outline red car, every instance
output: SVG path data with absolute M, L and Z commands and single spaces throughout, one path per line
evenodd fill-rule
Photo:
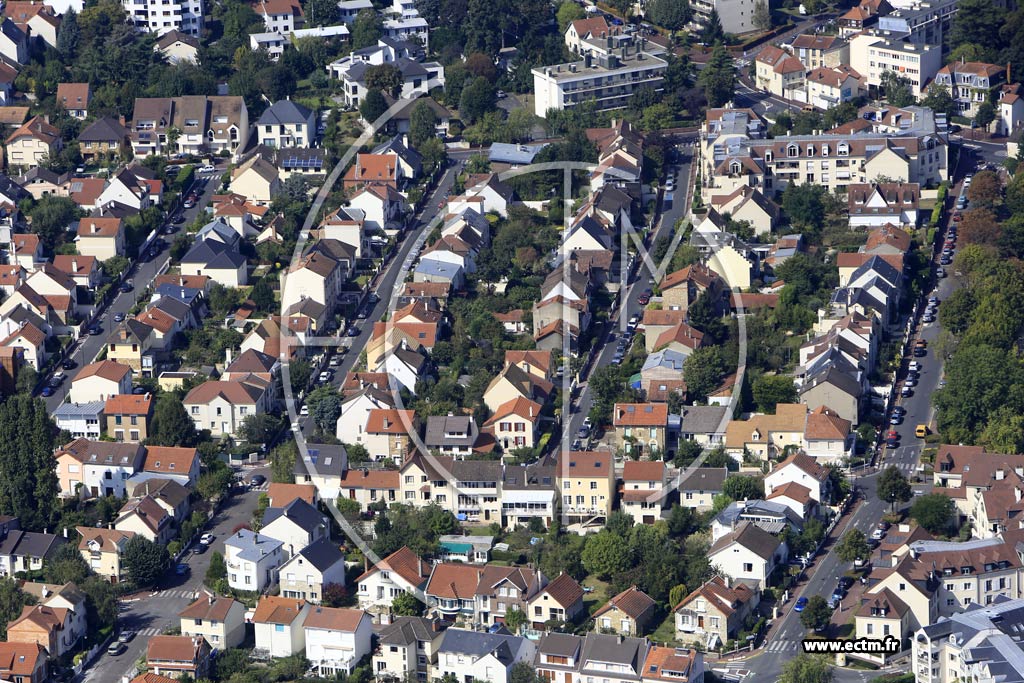
M 899 434 L 895 430 L 891 430 L 887 432 L 886 437 L 887 440 L 898 440 L 899 438 Z
M 639 296 L 637 300 L 640 305 L 645 306 L 649 303 L 650 299 L 649 295 L 643 295 Z
M 954 213 L 953 216 L 953 221 L 956 222 L 960 222 L 962 216 L 958 213 Z

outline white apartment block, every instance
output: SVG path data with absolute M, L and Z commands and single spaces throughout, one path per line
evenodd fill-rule
M 878 22 L 878 30 L 889 32 L 908 42 L 921 45 L 944 46 L 945 36 L 951 27 L 952 21 L 958 9 L 959 0 L 912 0 L 908 2 L 897 0 L 890 3 L 895 9 L 891 12 L 880 16 Z
M 917 631 L 912 640 L 912 671 L 917 683 L 953 683 L 959 681 L 1018 681 L 1024 679 L 1024 654 L 1020 634 L 1024 627 L 1024 600 L 1002 598 L 987 606 L 975 605 L 963 612 L 940 620 Z
M 916 44 L 895 39 L 889 34 L 873 31 L 867 31 L 852 37 L 850 41 L 850 66 L 866 79 L 866 86 L 878 89 L 881 85 L 882 74 L 888 71 L 894 71 L 909 81 L 912 93 L 917 99 L 923 96 L 923 87 L 934 79 L 942 65 L 941 48 L 937 45 Z
M 741 34 L 756 30 L 753 19 L 755 0 L 695 0 L 689 4 L 693 13 L 690 25 L 692 29 L 701 30 L 705 27 L 713 10 L 717 11 L 723 29 L 726 33 Z
M 174 29 L 193 36 L 199 36 L 203 28 L 204 6 L 202 0 L 122 0 L 124 8 L 137 30 L 163 35 Z
M 596 56 L 586 55 L 579 61 L 536 68 L 532 69 L 536 97 L 535 114 L 544 118 L 549 110 L 567 110 L 591 100 L 595 101 L 597 110 L 604 111 L 624 108 L 628 105 L 634 91 L 643 86 L 648 86 L 660 93 L 663 89 L 663 79 L 668 62 L 646 51 L 646 46 L 641 45 L 636 47 L 626 46 Z

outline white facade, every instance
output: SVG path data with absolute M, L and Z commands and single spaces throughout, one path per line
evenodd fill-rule
M 290 624 L 255 623 L 255 638 L 256 648 L 268 652 L 271 657 L 287 657 L 303 651 L 306 645 L 305 636 L 304 622 L 310 608 L 308 604 L 304 604 L 300 614 L 294 618 Z
M 335 628 L 311 627 L 307 625 L 305 629 L 305 641 L 306 657 L 312 667 L 316 668 L 319 676 L 327 678 L 332 677 L 339 673 L 349 674 L 362 658 L 371 653 L 372 621 L 370 616 L 363 613 L 354 631 L 343 630 Z M 306 621 L 315 616 L 318 608 L 312 607 Z
M 598 111 L 621 109 L 628 105 L 634 91 L 642 86 L 649 86 L 659 93 L 663 88 L 663 77 L 668 64 L 659 57 L 640 51 L 639 53 L 602 55 L 596 59 L 589 56 L 577 62 L 534 68 L 535 115 L 544 118 L 549 110 L 569 110 L 594 99 Z
M 236 535 L 225 541 L 225 561 L 227 566 L 229 586 L 233 589 L 260 592 L 277 581 L 278 569 L 284 561 L 281 542 L 258 533 L 256 534 L 246 530 L 240 530 Z
M 877 88 L 881 86 L 881 75 L 887 71 L 894 71 L 900 76 L 907 78 L 910 83 L 912 94 L 918 98 L 923 97 L 923 86 L 933 80 L 942 65 L 941 47 L 937 45 L 921 45 L 891 39 L 875 32 L 865 32 L 852 37 L 850 41 L 850 66 L 865 78 L 867 86 Z
M 156 33 L 162 35 L 175 29 L 193 36 L 199 36 L 203 27 L 204 8 L 202 0 L 121 0 L 124 8 L 137 30 Z

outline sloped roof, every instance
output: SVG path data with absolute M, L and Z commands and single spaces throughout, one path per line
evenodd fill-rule
M 614 609 L 617 609 L 635 620 L 639 619 L 655 607 L 656 603 L 653 599 L 634 585 L 615 596 L 593 614 L 594 618 Z

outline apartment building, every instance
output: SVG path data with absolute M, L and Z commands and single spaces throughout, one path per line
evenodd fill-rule
M 936 75 L 934 84 L 945 86 L 956 103 L 960 115 L 969 118 L 974 117 L 982 103 L 991 101 L 996 98 L 996 94 L 1006 79 L 1006 67 L 980 62 L 953 62 L 940 69 Z
M 137 30 L 162 35 L 176 30 L 191 36 L 199 36 L 203 29 L 204 7 L 203 0 L 122 0 L 123 7 Z
M 958 0 L 912 0 L 905 2 L 901 1 L 893 3 L 894 9 L 878 19 L 878 30 L 889 32 L 908 42 L 921 45 L 943 46 L 943 50 L 948 52 L 946 37 L 959 6 Z
M 250 130 L 248 112 L 243 98 L 234 96 L 187 96 L 174 98 L 137 98 L 129 131 L 133 151 L 136 157 L 182 153 L 198 154 L 228 152 L 234 153 L 246 148 Z M 178 134 L 172 145 L 167 133 L 173 128 Z
M 640 39 L 634 44 L 630 41 L 615 41 L 608 35 L 605 48 L 599 52 L 595 47 L 579 61 L 532 68 L 536 98 L 535 115 L 544 118 L 549 110 L 565 110 L 574 108 L 585 102 L 594 101 L 599 112 L 627 107 L 634 92 L 641 87 L 649 87 L 661 93 L 667 62 L 654 54 L 648 47 L 646 39 Z M 612 45 L 626 43 L 617 48 Z
M 756 4 L 755 0 L 695 0 L 690 5 L 692 12 L 690 26 L 692 30 L 702 31 L 707 25 L 713 11 L 717 13 L 723 29 L 726 33 L 739 34 L 748 33 L 757 29 L 754 22 L 754 9 Z
M 572 452 L 562 454 L 556 467 L 556 483 L 562 499 L 562 513 L 583 523 L 603 523 L 611 512 L 615 491 L 613 454 L 608 452 Z
M 956 681 L 1024 681 L 1024 647 L 1019 636 L 1024 627 L 1024 600 L 999 598 L 989 606 L 972 605 L 963 612 L 924 627 L 917 631 L 912 640 L 911 668 L 917 683 L 952 683 Z
M 892 71 L 908 80 L 913 95 L 918 98 L 922 97 L 926 85 L 934 79 L 942 65 L 942 51 L 938 44 L 914 43 L 898 39 L 893 33 L 871 30 L 851 37 L 849 65 L 866 79 L 866 86 L 877 90 L 881 85 L 883 72 Z

